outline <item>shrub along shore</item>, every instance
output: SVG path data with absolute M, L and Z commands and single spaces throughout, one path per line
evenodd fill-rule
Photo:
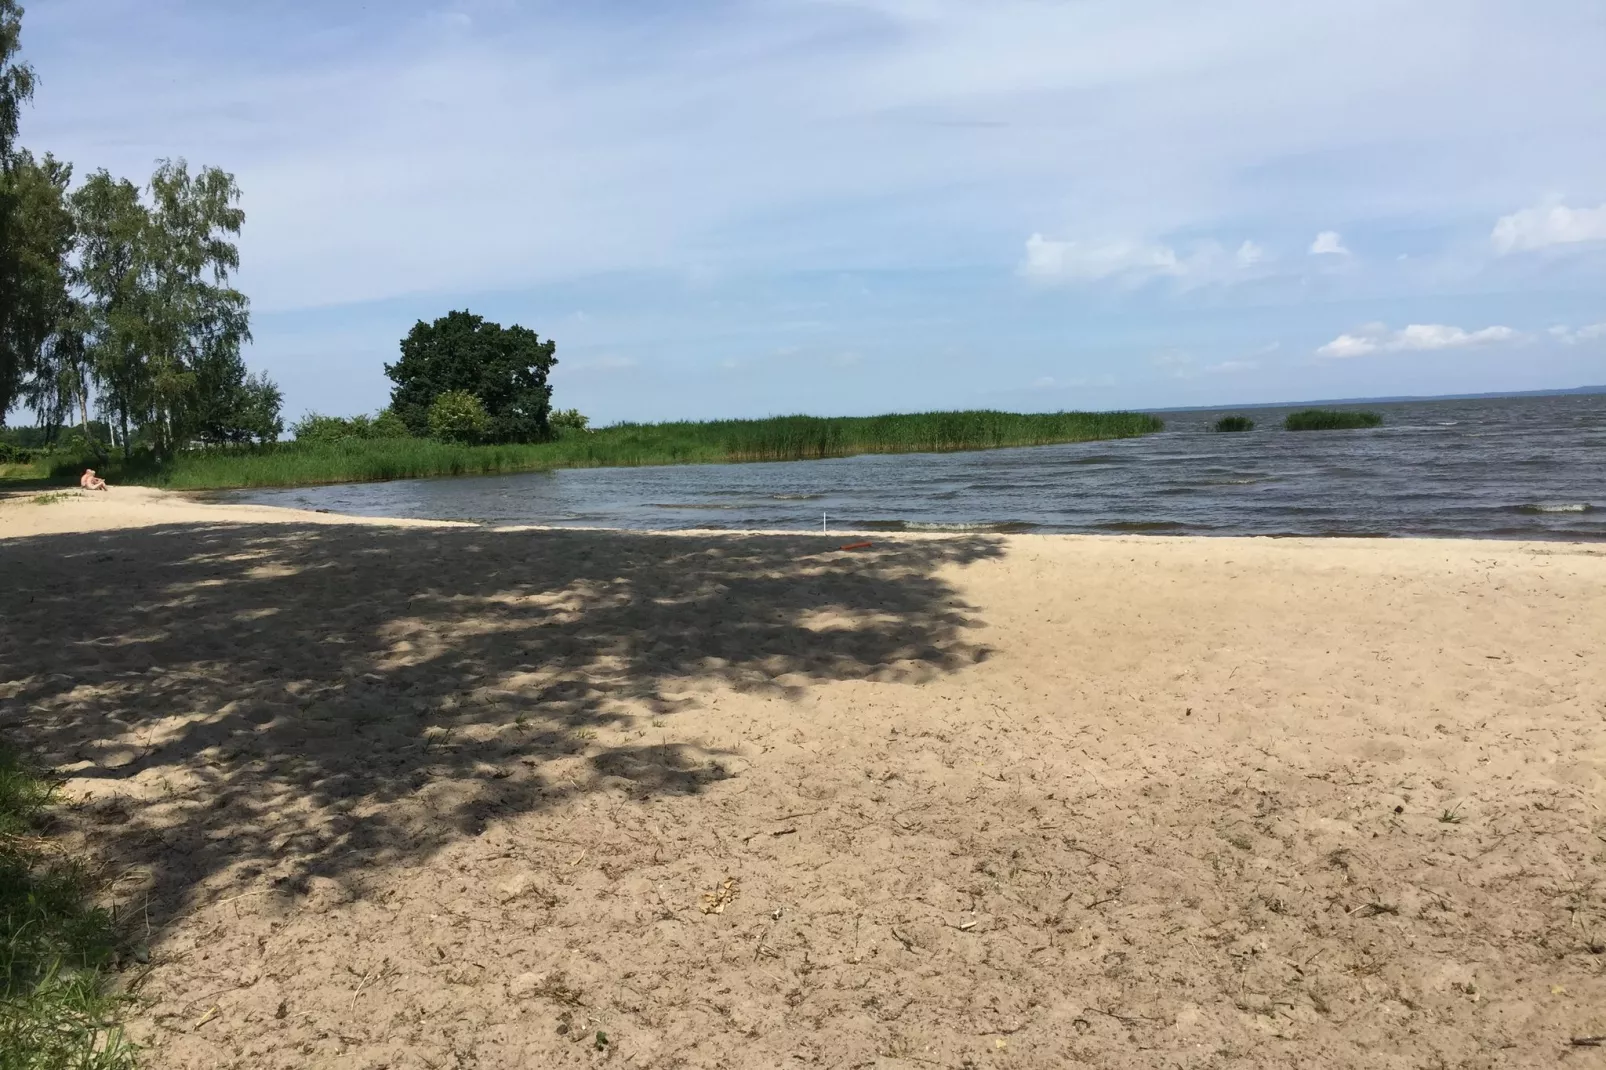
M 592 431 L 566 430 L 554 441 L 531 444 L 468 445 L 423 438 L 356 438 L 180 452 L 164 464 L 137 457 L 128 463 L 116 458 L 101 467 L 111 481 L 189 490 L 308 485 L 446 476 L 477 475 L 583 467 L 782 461 L 841 457 L 866 453 L 939 452 L 1045 445 L 1133 437 L 1162 429 L 1162 421 L 1150 415 L 1126 412 L 1023 414 L 988 411 L 966 411 L 835 418 L 793 416 L 764 419 L 617 425 Z M 51 473 L 56 479 L 76 478 L 83 465 L 75 458 L 57 463 Z

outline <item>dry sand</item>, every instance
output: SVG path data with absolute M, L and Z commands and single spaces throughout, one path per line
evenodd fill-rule
M 107 864 L 120 912 L 144 939 L 122 977 L 138 998 L 131 1026 L 153 1068 L 770 1067 L 1601 1067 L 1606 1049 L 1571 1042 L 1606 1033 L 1606 546 L 1483 542 L 1041 537 L 877 538 L 868 552 L 820 536 L 664 535 L 411 526 L 204 504 L 121 488 L 108 496 L 0 503 L 0 697 L 7 736 L 28 742 L 68 775 L 72 827 Z

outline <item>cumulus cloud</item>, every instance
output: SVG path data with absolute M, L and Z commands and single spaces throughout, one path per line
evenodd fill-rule
M 1265 249 L 1252 241 L 1245 240 L 1239 248 L 1235 257 L 1237 264 L 1241 267 L 1250 267 L 1267 259 L 1267 254 Z
M 1470 331 L 1457 326 L 1438 324 L 1413 324 L 1392 332 L 1382 323 L 1372 323 L 1358 328 L 1352 333 L 1344 333 L 1316 350 L 1318 356 L 1338 359 L 1356 357 L 1381 352 L 1419 352 L 1461 348 L 1515 341 L 1523 336 L 1511 327 L 1497 325 Z
M 1496 223 L 1491 234 L 1491 239 L 1497 251 L 1502 254 L 1535 250 L 1557 245 L 1591 242 L 1606 242 L 1606 204 L 1593 208 L 1572 208 L 1559 204 L 1524 209 L 1502 217 Z
M 1309 255 L 1334 255 L 1347 256 L 1351 255 L 1350 250 L 1344 246 L 1341 235 L 1335 231 L 1321 231 L 1315 238 L 1309 248 Z

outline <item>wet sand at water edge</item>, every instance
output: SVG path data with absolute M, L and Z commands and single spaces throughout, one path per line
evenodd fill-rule
M 364 521 L 120 489 L 0 504 L 0 725 L 65 777 L 67 835 L 99 858 L 135 947 L 119 980 L 134 995 L 129 1028 L 157 1068 L 769 1067 L 1536 1067 L 1601 1065 L 1606 999 L 1606 545 L 1464 541 L 874 535 L 872 548 L 842 552 L 842 536 L 524 530 Z

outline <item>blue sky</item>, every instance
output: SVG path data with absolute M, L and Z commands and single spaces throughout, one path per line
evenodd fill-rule
M 139 179 L 166 155 L 232 170 L 245 192 L 240 283 L 253 300 L 255 341 L 247 358 L 281 382 L 289 414 L 376 410 L 389 394 L 382 367 L 413 322 L 462 307 L 557 339 L 556 403 L 608 420 L 989 406 L 1031 410 L 1163 406 L 1568 386 L 1606 382 L 1606 9 L 1602 0 L 1219 0 L 742 0 L 667 2 L 284 0 L 31 0 L 23 46 L 41 81 L 22 136 L 28 147 Z

